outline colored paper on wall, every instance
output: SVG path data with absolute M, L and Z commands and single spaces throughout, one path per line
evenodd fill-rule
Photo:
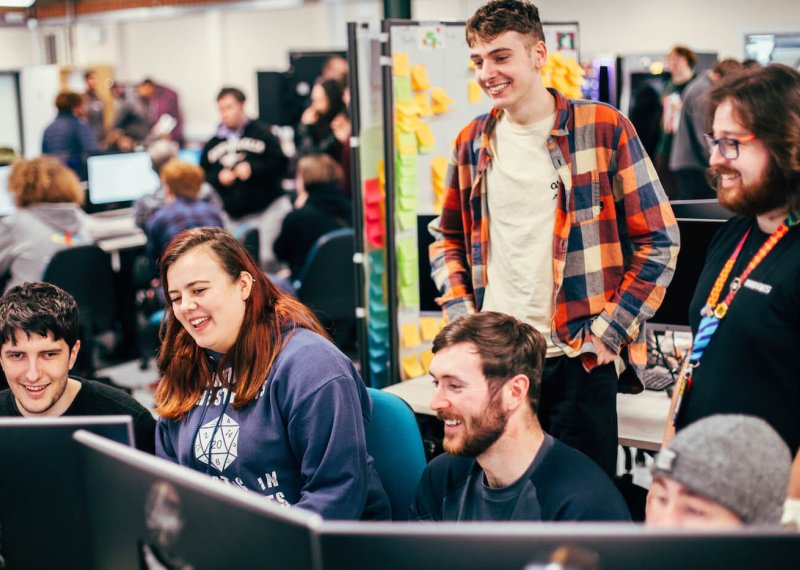
M 364 186 L 365 202 L 368 204 L 374 204 L 382 202 L 383 198 L 380 188 L 380 183 L 378 178 L 372 178 L 364 181 Z
M 424 92 L 414 94 L 414 102 L 417 108 L 418 113 L 420 117 L 427 117 L 432 115 L 433 113 L 428 93 Z
M 413 90 L 418 91 L 424 90 L 430 88 L 430 83 L 427 74 L 426 68 L 424 64 L 419 64 L 417 65 L 411 66 L 410 70 Z
M 393 81 L 394 85 L 394 90 L 395 100 L 400 103 L 412 103 L 413 101 L 411 86 L 411 79 L 406 76 L 400 77 L 396 76 Z
M 401 230 L 408 230 L 415 229 L 417 225 L 417 215 L 415 210 L 410 211 L 398 211 L 396 216 L 399 226 Z
M 409 58 L 407 53 L 403 52 L 397 52 L 393 54 L 393 75 L 397 77 L 410 76 Z
M 368 223 L 366 229 L 368 243 L 371 247 L 382 248 L 384 244 L 385 232 L 384 225 L 379 221 Z
M 434 317 L 420 317 L 420 326 L 422 338 L 427 341 L 433 340 L 440 330 L 440 318 Z
M 401 326 L 401 332 L 402 346 L 405 348 L 413 348 L 419 346 L 421 342 L 420 332 L 417 323 L 406 323 Z
M 411 237 L 405 237 L 397 240 L 397 254 L 399 263 L 404 264 L 410 264 L 417 265 L 418 255 L 415 238 Z
M 399 290 L 399 297 L 402 305 L 407 308 L 418 308 L 420 303 L 420 298 L 418 288 L 418 284 L 415 283 L 410 285 L 401 286 Z
M 420 152 L 430 152 L 435 146 L 435 139 L 429 123 L 420 123 L 416 131 L 416 134 Z
M 383 251 L 373 251 L 368 253 L 370 273 L 372 275 L 376 274 L 381 275 L 385 272 L 384 253 Z
M 474 70 L 475 68 L 475 62 L 471 59 L 469 59 L 468 62 L 468 67 L 470 70 Z
M 469 80 L 468 85 L 468 103 L 479 103 L 482 97 L 483 92 L 479 84 L 474 80 Z
M 412 354 L 402 358 L 402 364 L 403 374 L 406 379 L 416 378 L 424 375 L 425 372 L 421 365 L 419 358 L 417 354 Z
M 402 132 L 398 131 L 397 136 L 397 146 L 399 154 L 418 154 L 416 135 L 416 132 Z
M 420 354 L 421 363 L 425 373 L 429 373 L 430 369 L 430 365 L 433 358 L 433 353 L 431 349 L 427 349 Z

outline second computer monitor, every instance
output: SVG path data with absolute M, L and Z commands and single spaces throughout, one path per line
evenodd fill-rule
M 93 417 L 29 418 L 0 418 L 0 562 L 5 558 L 5 566 L 0 563 L 0 568 L 27 570 L 46 568 L 91 568 L 88 560 L 89 538 L 86 529 L 83 487 L 78 453 L 80 447 L 71 439 L 75 430 L 84 429 L 127 444 L 133 444 L 132 420 L 129 416 L 97 416 Z
M 542 570 L 572 568 L 587 570 L 716 570 L 738 568 L 795 569 L 800 556 L 800 534 L 783 530 L 761 531 L 748 529 L 700 533 L 673 531 L 655 531 L 628 523 L 589 524 L 585 523 L 358 523 L 326 523 L 320 528 L 320 557 L 322 570 L 404 570 L 421 568 L 471 570 Z
M 91 206 L 100 208 L 112 204 L 120 204 L 126 206 L 146 194 L 154 192 L 159 186 L 159 178 L 153 170 L 149 154 L 144 151 L 114 154 L 102 154 L 89 157 L 87 162 L 88 172 L 88 196 Z
M 230 568 L 268 568 L 278 570 L 309 570 L 314 567 L 312 560 L 312 529 L 322 522 L 316 514 L 282 506 L 259 494 L 237 488 L 236 481 L 223 481 L 99 438 L 89 433 L 79 432 L 74 437 L 82 446 L 89 526 L 93 541 L 95 567 L 119 570 L 146 568 L 192 568 L 196 570 Z M 263 477 L 266 486 L 278 474 L 268 472 Z

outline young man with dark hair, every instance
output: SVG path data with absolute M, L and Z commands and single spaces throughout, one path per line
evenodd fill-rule
M 291 209 L 291 204 L 282 189 L 282 180 L 288 165 L 288 160 L 283 153 L 278 139 L 263 125 L 247 116 L 244 106 L 245 94 L 235 87 L 225 87 L 218 93 L 217 100 L 221 122 L 214 137 L 208 141 L 203 149 L 200 164 L 205 172 L 206 179 L 218 192 L 223 202 L 223 207 L 232 220 L 232 233 L 236 233 L 239 227 L 254 225 L 259 229 L 261 265 L 266 268 L 274 263 L 273 244 L 279 232 L 283 219 Z
M 709 172 L 721 204 L 736 214 L 717 233 L 708 250 L 705 264 L 688 310 L 695 339 L 687 375 L 676 390 L 665 440 L 670 440 L 672 423 L 678 431 L 709 415 L 724 413 L 748 414 L 765 419 L 782 437 L 796 457 L 789 495 L 800 500 L 800 389 L 796 361 L 800 336 L 800 165 L 800 72 L 784 65 L 775 64 L 743 72 L 717 85 L 710 93 L 712 133 L 706 136 L 711 151 Z M 796 520 L 800 520 L 800 502 L 794 507 Z
M 616 407 L 618 356 L 641 374 L 647 359 L 643 323 L 656 312 L 673 273 L 678 249 L 678 229 L 669 203 L 630 121 L 606 104 L 565 98 L 559 91 L 545 88 L 540 74 L 548 53 L 537 8 L 525 0 L 496 0 L 481 7 L 467 23 L 466 34 L 476 69 L 476 79 L 493 103 L 493 110 L 471 122 L 456 138 L 447 179 L 442 215 L 429 225 L 435 240 L 430 249 L 432 276 L 442 294 L 439 300 L 449 322 L 476 311 L 491 310 L 511 314 L 535 327 L 547 340 L 539 418 L 545 431 L 594 459 L 611 477 L 615 474 L 618 441 Z
M 507 315 L 493 312 L 482 312 L 448 324 L 434 340 L 430 372 L 433 378 L 434 394 L 431 407 L 445 423 L 444 446 L 446 453 L 434 459 L 425 469 L 418 488 L 412 516 L 418 520 L 497 521 L 628 521 L 630 516 L 624 501 L 612 482 L 594 462 L 543 431 L 537 417 L 546 344 L 541 334 L 531 326 Z
M 66 292 L 51 284 L 29 282 L 13 288 L 0 298 L 0 365 L 10 388 L 0 392 L 0 416 L 50 417 L 67 416 L 127 415 L 133 418 L 137 448 L 151 453 L 155 452 L 155 421 L 151 413 L 130 396 L 117 389 L 92 381 L 69 377 L 69 372 L 76 360 L 80 349 L 78 310 L 74 299 Z

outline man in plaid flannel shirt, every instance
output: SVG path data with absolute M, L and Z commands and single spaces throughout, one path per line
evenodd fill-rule
M 432 275 L 442 295 L 438 299 L 448 321 L 481 310 L 503 311 L 531 324 L 549 340 L 539 416 L 544 430 L 594 459 L 612 477 L 616 470 L 617 434 L 616 395 L 618 378 L 615 361 L 619 355 L 641 376 L 646 360 L 643 324 L 658 308 L 673 274 L 679 247 L 678 226 L 653 166 L 628 119 L 610 105 L 566 98 L 555 89 L 545 89 L 540 74 L 548 53 L 537 8 L 526 0 L 495 0 L 480 8 L 467 23 L 466 33 L 479 84 L 493 102 L 492 112 L 474 119 L 456 138 L 447 178 L 442 214 L 428 227 L 436 239 L 430 249 Z

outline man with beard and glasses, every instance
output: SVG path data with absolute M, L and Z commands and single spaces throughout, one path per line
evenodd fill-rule
M 688 311 L 695 339 L 687 371 L 674 394 L 672 415 L 664 437 L 667 442 L 675 429 L 679 430 L 700 419 L 715 414 L 745 414 L 763 418 L 783 437 L 796 459 L 788 495 L 800 498 L 800 381 L 796 361 L 800 340 L 800 230 L 797 225 L 800 208 L 800 73 L 790 67 L 776 64 L 746 72 L 717 85 L 709 95 L 714 129 L 707 137 L 711 150 L 710 173 L 722 205 L 737 214 L 721 228 L 710 245 L 705 264 Z
M 509 315 L 488 311 L 465 317 L 446 326 L 433 341 L 434 357 L 429 368 L 435 389 L 431 407 L 444 422 L 444 449 L 448 452 L 431 461 L 423 473 L 412 509 L 412 517 L 418 520 L 459 521 L 630 521 L 630 516 L 624 500 L 603 470 L 587 457 L 544 432 L 537 419 L 542 371 L 546 349 L 545 337 L 529 325 Z

